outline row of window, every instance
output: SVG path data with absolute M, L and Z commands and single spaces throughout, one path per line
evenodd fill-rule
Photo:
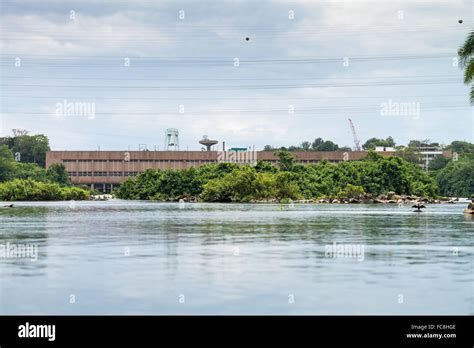
M 95 177 L 105 176 L 103 177 L 114 176 L 120 176 L 118 177 L 127 176 L 135 176 L 139 174 L 139 172 L 135 171 L 133 172 L 69 172 L 70 177 L 71 176 L 86 177 L 96 176 Z
M 71 160 L 66 159 L 61 161 L 64 163 L 74 163 L 78 162 L 83 163 L 87 162 L 88 163 L 128 163 L 132 162 L 137 163 L 159 163 L 182 162 L 191 162 L 210 163 L 214 163 L 217 161 L 215 160 L 185 160 L 187 159 L 179 160 L 132 160 L 134 159 L 126 160 L 91 160 L 89 159 Z

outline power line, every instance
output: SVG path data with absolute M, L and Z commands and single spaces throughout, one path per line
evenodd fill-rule
M 2 83 L 1 86 L 8 87 L 29 87 L 33 88 L 37 87 L 46 88 L 84 88 L 127 89 L 173 90 L 218 90 L 241 89 L 249 90 L 262 89 L 289 89 L 308 88 L 351 87 L 389 86 L 410 85 L 429 85 L 452 84 L 460 83 L 459 79 L 445 79 L 447 80 L 429 81 L 418 80 L 408 81 L 402 81 L 384 82 L 384 81 L 369 83 L 349 83 L 329 84 L 297 84 L 277 85 L 273 84 L 263 85 L 220 85 L 180 86 L 128 86 L 106 85 L 67 85 L 37 84 L 14 84 Z
M 98 80 L 102 81 L 106 80 L 123 81 L 187 81 L 259 81 L 266 80 L 264 81 L 303 80 L 356 80 L 393 79 L 420 78 L 440 78 L 455 77 L 451 74 L 449 75 L 414 75 L 404 76 L 396 75 L 390 76 L 364 77 L 360 76 L 346 77 L 333 77 L 329 79 L 326 77 L 297 77 L 287 78 L 283 77 L 279 78 L 215 78 L 202 77 L 188 78 L 176 78 L 178 77 L 168 78 L 159 77 L 153 78 L 112 78 L 103 76 L 99 77 L 96 76 L 92 77 L 74 77 L 70 76 L 64 77 L 40 76 L 24 76 L 0 75 L 3 79 L 36 79 L 59 80 Z
M 359 112 L 366 113 L 370 113 L 377 111 L 378 116 L 380 116 L 380 105 L 372 105 L 374 106 L 352 107 L 337 106 L 333 107 L 327 107 L 295 108 L 291 114 L 288 109 L 232 109 L 210 110 L 192 110 L 181 113 L 177 111 L 164 110 L 144 111 L 131 110 L 129 111 L 115 111 L 95 112 L 96 116 L 104 115 L 111 116 L 131 116 L 135 115 L 148 116 L 173 115 L 179 115 L 183 117 L 198 115 L 207 115 L 212 114 L 221 115 L 227 113 L 239 114 L 240 113 L 281 113 L 292 116 L 300 114 L 313 114 L 316 112 L 335 112 L 339 114 Z M 8 111 L 2 111 L 3 114 L 26 115 L 34 115 L 67 116 L 76 117 L 82 115 L 56 113 L 54 110 L 50 112 L 26 111 Z M 420 111 L 427 111 L 451 109 L 470 109 L 471 106 L 453 105 L 425 106 L 420 105 Z
M 438 94 L 439 95 L 401 95 L 379 96 L 331 96 L 309 97 L 287 97 L 283 96 L 279 97 L 268 97 L 264 96 L 254 97 L 208 97 L 189 97 L 185 96 L 179 97 L 148 97 L 150 98 L 142 97 L 137 98 L 123 97 L 85 97 L 81 96 L 81 99 L 86 98 L 94 100 L 173 100 L 280 100 L 307 100 L 330 99 L 381 99 L 406 98 L 431 98 L 454 97 L 466 98 L 464 94 L 459 95 L 453 94 L 446 94 L 442 95 Z M 77 99 L 77 96 L 52 96 L 50 95 L 46 96 L 18 95 L 1 95 L 0 98 L 6 99 L 7 98 L 16 98 L 51 99 L 69 99 L 67 98 Z
M 339 62 L 345 59 L 356 61 L 375 60 L 390 60 L 413 59 L 452 58 L 454 54 L 457 58 L 457 52 L 452 53 L 420 54 L 416 55 L 412 54 L 406 55 L 371 55 L 355 56 L 349 55 L 345 56 L 295 57 L 284 57 L 280 58 L 274 57 L 248 56 L 237 56 L 240 62 L 304 62 L 327 61 L 335 61 Z M 8 57 L 12 59 L 19 57 L 46 57 L 41 60 L 79 59 L 86 58 L 103 60 L 104 59 L 119 60 L 123 62 L 124 57 L 139 61 L 154 60 L 161 62 L 187 62 L 191 63 L 216 62 L 227 62 L 236 58 L 236 56 L 196 57 L 188 56 L 139 56 L 127 55 L 101 56 L 87 55 L 81 56 L 67 55 L 63 56 L 57 55 L 53 55 L 9 54 L 3 53 L 0 57 Z

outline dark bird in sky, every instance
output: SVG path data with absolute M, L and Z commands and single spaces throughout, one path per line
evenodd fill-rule
M 416 208 L 417 209 L 413 211 L 415 212 L 422 212 L 422 210 L 420 209 L 427 208 L 421 203 L 416 203 L 416 204 L 412 206 L 412 208 Z
M 251 39 L 248 37 L 247 36 L 245 40 L 248 41 Z
M 464 23 L 463 22 L 463 20 L 461 19 L 457 22 L 460 24 Z

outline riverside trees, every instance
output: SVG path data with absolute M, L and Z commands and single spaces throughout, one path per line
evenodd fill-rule
M 148 170 L 134 178 L 130 178 L 114 191 L 117 197 L 127 199 L 141 199 L 176 200 L 188 196 L 196 197 L 203 201 L 216 202 L 247 202 L 274 199 L 278 200 L 313 199 L 324 197 L 340 197 L 345 195 L 366 194 L 378 195 L 393 192 L 400 194 L 434 197 L 438 194 L 438 187 L 435 181 L 418 166 L 397 157 L 384 157 L 372 154 L 363 160 L 333 164 L 326 161 L 308 165 L 294 164 L 285 152 L 278 154 L 284 165 L 277 169 L 268 163 L 260 161 L 254 166 L 231 163 L 208 164 L 196 169 L 172 170 Z

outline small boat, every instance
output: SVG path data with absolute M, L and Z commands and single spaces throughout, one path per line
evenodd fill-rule
M 463 212 L 466 214 L 474 214 L 474 209 L 470 209 L 466 208 Z

